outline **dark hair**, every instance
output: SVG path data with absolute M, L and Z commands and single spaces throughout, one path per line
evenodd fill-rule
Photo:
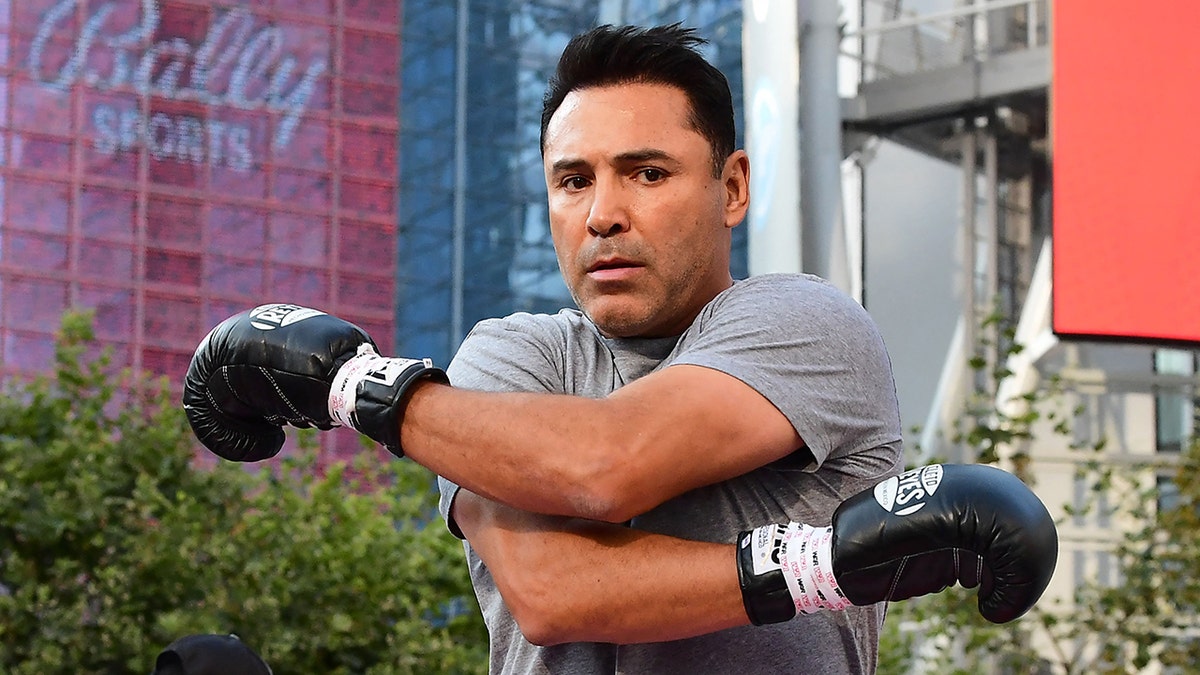
M 652 83 L 672 86 L 684 91 L 690 105 L 689 121 L 692 127 L 707 139 L 712 149 L 714 174 L 719 176 L 726 159 L 735 149 L 735 135 L 733 105 L 728 83 L 724 75 L 704 59 L 696 48 L 708 42 L 690 29 L 677 24 L 649 27 L 603 25 L 572 38 L 562 53 L 544 96 L 541 123 L 541 147 L 543 151 L 548 123 L 567 95 L 573 90 L 627 83 Z

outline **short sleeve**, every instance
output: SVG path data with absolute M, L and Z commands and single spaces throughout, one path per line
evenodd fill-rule
M 519 313 L 502 319 L 488 319 L 477 324 L 463 341 L 447 370 L 450 381 L 455 387 L 482 391 L 505 392 L 562 392 L 562 370 L 562 332 L 548 316 Z M 459 486 L 446 478 L 438 477 L 439 509 L 451 533 L 461 539 L 463 535 L 449 514 Z
M 843 456 L 881 445 L 898 443 L 902 433 L 890 360 L 878 328 L 863 307 L 847 295 L 821 279 L 806 275 L 761 275 L 742 281 L 707 306 L 671 364 L 698 365 L 722 371 L 744 382 L 764 396 L 788 418 L 816 460 L 813 471 L 829 458 Z

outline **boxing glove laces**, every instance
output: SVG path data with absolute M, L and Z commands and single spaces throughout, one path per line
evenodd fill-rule
M 737 544 L 737 566 L 745 610 L 755 625 L 789 620 L 799 613 L 834 611 L 886 601 L 898 601 L 941 591 L 957 583 L 968 589 L 978 587 L 978 608 L 982 616 L 994 623 L 1012 622 L 1033 607 L 1048 585 L 1057 561 L 1058 539 L 1053 519 L 1037 496 L 1017 477 L 992 465 L 931 465 L 917 468 L 881 482 L 838 505 L 829 527 L 813 527 L 802 523 L 772 524 L 740 533 Z
M 425 379 L 448 383 L 447 375 L 428 360 L 385 357 L 378 354 L 375 342 L 359 326 L 320 311 L 294 304 L 266 304 L 230 317 L 218 324 L 198 345 L 184 380 L 183 404 L 189 424 L 200 442 L 215 454 L 233 461 L 257 461 L 277 455 L 285 440 L 284 425 L 325 430 L 338 426 L 349 426 L 387 447 L 392 453 L 403 457 L 398 433 L 405 392 L 416 382 Z

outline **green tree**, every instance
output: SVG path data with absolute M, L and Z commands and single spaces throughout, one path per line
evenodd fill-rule
M 1022 449 L 1036 445 L 1039 433 L 1061 437 L 1084 458 L 1076 477 L 1091 485 L 1095 498 L 1078 510 L 1064 504 L 1067 517 L 1108 509 L 1107 516 L 1123 525 L 1113 547 L 1117 581 L 1112 587 L 1090 582 L 1078 588 L 1069 604 L 1044 600 L 1020 619 L 1005 625 L 992 625 L 977 614 L 977 590 L 957 588 L 890 606 L 882 640 L 879 675 L 1018 673 L 1065 673 L 1069 675 L 1136 673 L 1155 661 L 1166 673 L 1192 673 L 1200 659 L 1200 518 L 1200 439 L 1171 463 L 1157 460 L 1135 465 L 1114 466 L 1104 460 L 1105 438 L 1077 440 L 1073 423 L 1083 408 L 1067 408 L 1067 393 L 1055 373 L 1044 373 L 1038 386 L 1004 405 L 996 405 L 995 393 L 1000 382 L 1013 375 L 1007 368 L 1008 357 L 1022 352 L 1010 329 L 999 330 L 1000 356 L 990 368 L 986 360 L 975 356 L 970 363 L 992 385 L 971 398 L 954 438 L 980 463 L 1008 462 L 1007 467 L 1028 482 L 1031 457 Z
M 1200 441 L 1192 443 L 1172 467 L 1149 465 L 1116 469 L 1099 461 L 1084 468 L 1081 475 L 1094 479 L 1095 490 L 1106 493 L 1114 517 L 1125 517 L 1135 524 L 1120 535 L 1112 548 L 1118 580 L 1113 586 L 1090 582 L 1077 589 L 1070 607 L 1043 602 L 1017 621 L 997 627 L 985 621 L 975 611 L 975 591 L 958 588 L 890 606 L 882 643 L 879 675 L 925 673 L 1050 673 L 1112 675 L 1140 672 L 1155 663 L 1166 673 L 1195 673 L 1200 656 L 1200 537 Z M 1170 475 L 1172 499 L 1168 500 L 1158 482 L 1129 480 L 1133 476 L 1160 475 Z M 1039 654 L 1032 651 L 1031 642 L 1041 646 Z
M 1080 608 L 1068 636 L 1083 646 L 1074 657 L 1075 672 L 1109 674 L 1136 672 L 1155 662 L 1167 673 L 1193 673 L 1200 662 L 1200 526 L 1200 439 L 1195 439 L 1172 464 L 1146 463 L 1130 467 L 1116 467 L 1093 461 L 1084 471 L 1098 491 L 1117 495 L 1118 501 L 1112 509 L 1133 525 L 1124 529 L 1113 550 L 1119 572 L 1119 581 L 1113 586 L 1094 584 L 1080 588 L 1076 600 Z M 1163 475 L 1170 477 L 1165 483 L 1156 479 Z
M 157 651 L 179 636 L 199 632 L 233 632 L 259 650 L 278 673 L 481 673 L 486 671 L 486 633 L 468 581 L 460 545 L 439 521 L 430 473 L 365 445 L 360 461 L 318 469 L 310 452 L 255 467 L 198 460 L 195 441 L 165 383 L 114 370 L 106 353 L 96 358 L 89 314 L 65 316 L 51 375 L 30 381 L 10 382 L 0 400 L 0 671 L 11 674 L 148 672 Z

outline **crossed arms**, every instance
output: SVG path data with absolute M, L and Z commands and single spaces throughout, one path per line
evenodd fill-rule
M 563 395 L 482 393 L 432 384 L 417 387 L 407 405 L 401 439 L 409 457 L 460 485 L 450 516 L 491 573 L 511 613 L 530 643 L 546 645 L 578 641 L 629 643 L 679 639 L 748 623 L 741 599 L 732 545 L 691 541 L 615 526 L 691 489 L 737 476 L 795 451 L 803 442 L 786 417 L 756 390 L 730 375 L 701 366 L 677 365 L 636 380 L 602 400 Z M 480 476 L 477 455 L 464 450 L 486 437 L 489 460 L 485 476 Z

